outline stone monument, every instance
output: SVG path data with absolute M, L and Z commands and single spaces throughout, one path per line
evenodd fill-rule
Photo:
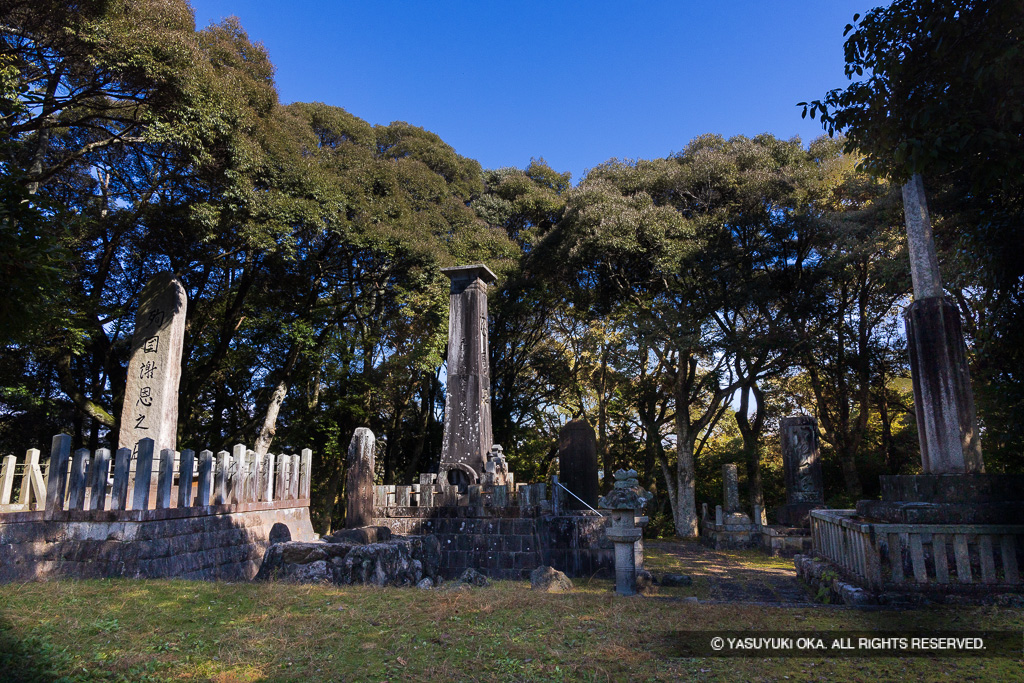
M 373 517 L 373 494 L 375 459 L 375 436 L 370 429 L 361 427 L 356 430 L 350 443 L 347 456 L 348 473 L 346 483 L 346 515 L 345 519 L 346 529 L 358 528 L 371 525 Z
M 964 342 L 957 308 L 943 291 L 921 175 L 916 175 L 902 187 L 915 301 L 905 311 L 923 475 L 881 475 L 882 501 L 857 501 L 858 516 L 874 521 L 901 524 L 1012 524 L 1024 518 L 1024 500 L 1019 485 L 1024 478 L 985 474 Z
M 159 454 L 164 449 L 175 451 L 179 385 L 186 310 L 186 293 L 179 279 L 170 272 L 163 272 L 154 276 L 142 290 L 135 320 L 119 434 L 120 447 L 128 448 L 137 454 L 139 441 L 145 438 L 153 439 L 153 452 Z
M 574 510 L 596 508 L 599 495 L 597 446 L 594 430 L 585 419 L 571 420 L 559 432 L 559 475 L 561 483 L 579 499 L 571 495 L 566 497 L 566 508 Z
M 821 466 L 818 429 L 816 419 L 810 416 L 796 416 L 781 419 L 780 432 L 786 495 L 786 503 L 777 510 L 777 518 L 780 524 L 791 527 L 809 527 L 809 510 L 824 507 L 824 489 Z
M 915 300 L 904 313 L 907 332 L 923 470 L 925 474 L 979 473 L 984 471 L 980 441 L 960 319 L 956 306 L 943 292 L 929 216 L 921 176 L 916 175 L 902 187 Z
M 483 263 L 442 269 L 451 280 L 447 372 L 447 388 L 442 449 L 440 461 L 439 478 L 441 485 L 457 486 L 460 491 L 468 490 L 468 486 L 481 483 L 492 446 L 488 336 L 487 286 L 497 278 Z

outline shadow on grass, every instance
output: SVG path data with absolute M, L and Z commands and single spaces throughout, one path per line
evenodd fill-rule
M 18 635 L 11 624 L 0 616 L 0 679 L 10 683 L 50 683 L 61 680 L 61 669 L 66 670 L 66 665 L 70 664 L 70 656 L 59 650 L 47 638 L 30 635 L 24 638 Z

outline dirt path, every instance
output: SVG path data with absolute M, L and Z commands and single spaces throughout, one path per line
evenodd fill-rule
M 647 568 L 656 574 L 660 572 L 679 572 L 692 576 L 698 597 L 712 601 L 735 602 L 754 602 L 814 605 L 810 591 L 797 581 L 794 566 L 791 559 L 767 557 L 763 552 L 752 550 L 718 551 L 693 542 L 646 541 Z

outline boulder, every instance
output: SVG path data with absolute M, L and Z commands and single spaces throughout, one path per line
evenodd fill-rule
M 489 586 L 490 582 L 488 578 L 474 568 L 467 568 L 460 576 L 458 580 L 461 584 L 483 587 Z
M 266 552 L 256 580 L 276 580 L 304 583 L 330 582 L 339 585 L 361 584 L 407 586 L 416 585 L 425 578 L 437 580 L 440 563 L 440 544 L 434 535 L 426 536 L 394 537 L 384 542 L 367 544 L 348 542 L 283 542 L 271 546 Z
M 531 589 L 535 590 L 539 590 L 551 593 L 559 593 L 568 592 L 573 589 L 573 583 L 564 573 L 549 566 L 540 566 L 532 571 L 530 575 Z
M 656 585 L 656 581 L 654 575 L 649 571 L 645 569 L 641 569 L 636 572 L 636 587 L 638 592 L 643 593 L 650 592 L 652 588 Z

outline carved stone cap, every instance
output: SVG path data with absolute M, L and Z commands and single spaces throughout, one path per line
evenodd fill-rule
M 493 272 L 484 264 L 473 264 L 440 269 L 443 273 L 453 280 L 467 280 L 472 281 L 478 278 L 489 284 L 495 282 L 497 278 Z

